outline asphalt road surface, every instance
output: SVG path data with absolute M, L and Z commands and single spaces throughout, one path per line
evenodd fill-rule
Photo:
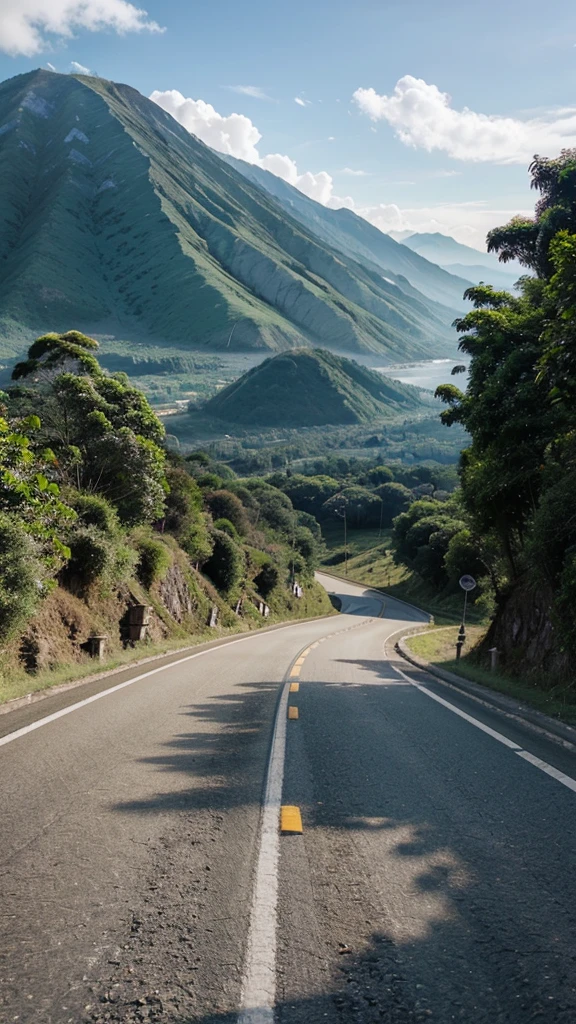
M 576 791 L 576 755 L 408 665 L 394 654 L 392 634 L 425 619 L 419 612 L 361 588 L 324 577 L 322 582 L 342 599 L 342 615 L 237 639 L 150 673 L 153 664 L 131 669 L 0 716 L 0 1024 L 71 1024 L 150 1021 L 166 1024 L 342 1024 L 353 1022 L 509 1024 L 576 1022 Z M 282 836 L 265 824 L 280 783 L 283 803 L 301 810 L 303 833 Z M 286 720 L 286 700 L 299 711 L 298 720 Z M 287 693 L 289 678 L 299 682 L 299 693 Z

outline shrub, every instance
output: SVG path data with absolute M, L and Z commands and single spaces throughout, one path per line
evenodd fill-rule
M 239 535 L 233 523 L 229 520 L 225 518 L 220 518 L 214 522 L 214 528 L 227 534 L 234 540 L 238 540 Z
M 123 541 L 121 534 L 112 537 L 95 526 L 81 526 L 74 529 L 69 538 L 70 559 L 62 571 L 61 577 L 65 583 L 74 580 L 86 588 L 98 582 L 106 589 L 119 585 L 132 573 L 136 559 L 135 554 Z
M 166 506 L 164 518 L 165 529 L 176 537 L 179 543 L 193 560 L 202 560 L 208 557 L 212 550 L 206 515 L 203 510 L 202 493 L 196 481 L 184 470 L 178 467 L 169 465 L 166 471 L 169 492 L 166 498 Z
M 230 521 L 234 526 L 240 535 L 246 535 L 248 528 L 248 521 L 245 510 L 239 498 L 234 494 L 227 490 L 217 490 L 207 493 L 205 497 L 206 503 L 214 519 L 216 520 L 224 518 Z
M 272 562 L 268 562 L 262 568 L 254 580 L 254 584 L 259 593 L 265 598 L 269 595 L 272 590 L 277 586 L 280 578 L 280 574 L 278 568 Z
M 66 495 L 70 504 L 77 513 L 79 521 L 85 526 L 92 526 L 111 536 L 119 531 L 119 520 L 115 508 L 101 495 L 75 492 Z
M 148 589 L 156 582 L 164 578 L 172 562 L 172 554 L 169 548 L 160 540 L 143 537 L 138 540 L 137 546 L 139 554 L 137 568 L 137 575 L 144 586 Z
M 218 590 L 230 597 L 237 591 L 245 573 L 245 556 L 243 550 L 223 531 L 215 530 L 213 535 L 214 543 L 214 548 L 211 556 L 203 568 Z
M 36 555 L 33 542 L 17 521 L 0 512 L 0 641 L 5 641 L 15 634 L 18 630 L 33 614 L 42 592 L 42 570 Z

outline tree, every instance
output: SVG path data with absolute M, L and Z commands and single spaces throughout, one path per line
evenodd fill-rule
M 161 446 L 165 435 L 164 427 L 141 392 L 130 384 L 125 374 L 106 374 L 100 366 L 93 352 L 98 348 L 97 342 L 73 330 L 61 335 L 49 334 L 37 339 L 29 349 L 28 359 L 15 367 L 12 378 L 23 383 L 9 391 L 10 408 L 17 414 L 24 415 L 37 408 L 42 408 L 41 440 L 54 452 L 59 481 L 82 490 L 102 493 L 114 503 L 122 520 L 127 523 L 150 522 L 162 515 L 166 486 L 164 472 L 165 452 Z

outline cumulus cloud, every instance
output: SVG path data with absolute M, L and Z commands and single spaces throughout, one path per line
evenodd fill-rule
M 332 176 L 325 171 L 300 173 L 295 160 L 284 154 L 274 153 L 263 155 L 259 152 L 258 145 L 262 137 L 260 132 L 250 119 L 242 114 L 221 115 L 210 103 L 185 97 L 177 90 L 160 91 L 155 89 L 150 98 L 168 112 L 190 132 L 219 152 L 230 155 L 261 167 L 278 176 L 304 193 L 324 205 L 353 206 L 353 200 L 349 197 L 334 197 Z
M 75 61 L 70 61 L 70 73 L 75 74 L 89 76 L 93 74 L 90 69 Z
M 531 216 L 533 211 L 513 209 L 496 209 L 481 201 L 439 204 L 427 207 L 402 208 L 395 204 L 382 204 L 356 209 L 357 213 L 384 232 L 439 232 L 453 237 L 463 243 L 485 251 L 485 241 L 487 233 L 493 227 L 506 223 L 516 214 Z
M 134 32 L 145 30 L 156 32 L 163 31 L 157 23 L 148 19 L 146 11 L 124 0 L 44 0 L 0 0 L 0 50 L 12 56 L 32 56 L 48 48 L 52 37 L 69 38 L 79 29 L 94 31 L 111 29 L 119 33 Z
M 380 95 L 372 88 L 358 88 L 352 96 L 360 110 L 374 121 L 385 120 L 394 128 L 401 141 L 407 145 L 429 151 L 440 150 L 457 160 L 506 164 L 525 163 L 537 152 L 553 155 L 562 149 L 576 144 L 576 107 L 560 109 L 523 120 L 475 112 L 466 107 L 459 111 L 451 105 L 451 97 L 436 86 L 407 74 L 397 82 L 392 96 Z
M 252 98 L 267 100 L 271 100 L 271 97 L 267 95 L 263 89 L 257 86 L 249 85 L 235 85 L 226 87 L 231 91 L 248 96 Z

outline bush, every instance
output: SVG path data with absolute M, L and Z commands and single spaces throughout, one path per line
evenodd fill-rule
M 232 523 L 240 535 L 246 535 L 249 525 L 245 510 L 239 498 L 234 494 L 227 490 L 216 490 L 207 493 L 205 497 L 206 503 L 214 519 L 226 519 Z
M 0 513 L 0 641 L 5 641 L 17 633 L 19 628 L 33 615 L 42 591 L 42 570 L 36 555 L 33 542 L 25 532 L 19 523 L 8 516 Z
M 164 517 L 165 529 L 176 537 L 180 545 L 192 559 L 201 561 L 209 556 L 212 550 L 206 515 L 203 510 L 202 493 L 196 481 L 183 469 L 169 464 L 166 471 L 169 492 L 166 498 L 166 507 Z
M 278 568 L 272 562 L 268 562 L 262 568 L 254 580 L 254 585 L 259 592 L 265 599 L 279 583 L 280 575 Z
M 123 543 L 121 535 L 111 536 L 94 526 L 81 526 L 74 529 L 69 539 L 70 559 L 60 574 L 64 581 L 77 580 L 81 586 L 87 587 L 99 582 L 105 588 L 117 587 L 132 573 L 136 559 L 134 552 Z
M 119 527 L 119 520 L 115 508 L 101 495 L 75 492 L 66 495 L 67 500 L 77 513 L 79 521 L 85 526 L 92 526 L 109 535 L 117 534 Z
M 229 597 L 231 597 L 236 593 L 245 574 L 245 556 L 243 551 L 226 532 L 215 530 L 213 535 L 214 543 L 214 548 L 211 556 L 205 564 L 203 570 L 213 582 L 217 589 Z
M 162 541 L 152 538 L 142 538 L 137 543 L 139 558 L 137 566 L 137 575 L 144 586 L 148 589 L 156 582 L 164 578 L 173 561 L 171 551 Z
M 214 528 L 227 534 L 234 540 L 238 540 L 239 535 L 233 523 L 229 519 L 221 518 L 214 522 Z

